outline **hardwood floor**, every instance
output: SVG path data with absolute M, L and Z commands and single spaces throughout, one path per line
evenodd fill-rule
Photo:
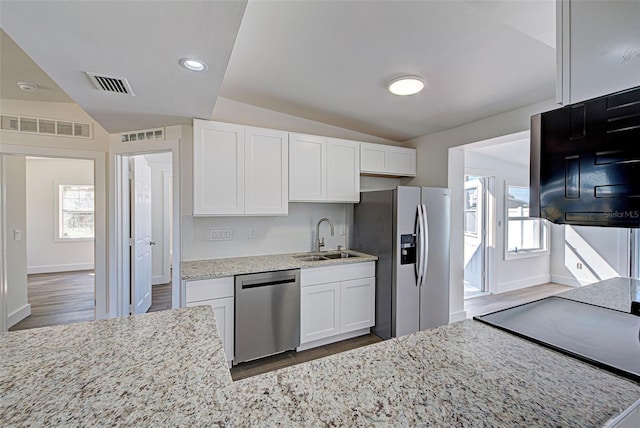
M 148 312 L 154 312 L 163 310 L 167 310 L 172 308 L 172 292 L 171 287 L 172 283 L 170 282 L 166 284 L 152 285 L 152 304 Z
M 31 315 L 11 327 L 8 331 L 14 331 L 93 320 L 95 315 L 94 296 L 94 273 L 91 269 L 87 271 L 81 271 L 39 274 L 32 274 L 27 276 L 28 288 L 28 301 L 31 305 Z M 152 286 L 152 305 L 149 312 L 171 309 L 171 283 Z
M 31 315 L 11 327 L 8 331 L 13 331 L 94 320 L 94 271 L 83 271 L 37 274 L 27 275 L 28 289 L 28 301 L 31 305 Z
M 476 297 L 465 300 L 464 305 L 468 318 L 526 303 L 560 293 L 567 290 L 575 288 L 554 283 L 544 284 L 510 292 L 499 294 Z
M 290 351 L 280 354 L 244 363 L 234 366 L 231 370 L 231 374 L 234 381 L 269 372 L 275 370 L 309 361 L 368 345 L 382 341 L 383 340 L 373 334 L 370 334 L 326 345 L 316 348 L 300 352 Z

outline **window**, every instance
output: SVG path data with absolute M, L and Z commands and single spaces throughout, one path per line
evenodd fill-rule
M 94 238 L 94 185 L 59 185 L 58 236 L 58 240 L 69 240 L 90 239 Z
M 529 217 L 529 189 L 525 187 L 515 186 L 506 186 L 507 190 L 506 201 L 506 215 L 507 219 L 506 238 L 506 258 L 524 257 L 548 253 L 548 226 L 547 221 L 542 219 Z

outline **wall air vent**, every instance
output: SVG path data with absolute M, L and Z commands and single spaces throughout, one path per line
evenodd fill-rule
M 121 134 L 121 142 L 124 143 L 149 140 L 164 140 L 164 128 L 156 128 L 154 129 L 149 129 L 129 132 Z
M 98 90 L 108 92 L 124 94 L 135 96 L 129 83 L 125 78 L 120 78 L 116 77 L 97 74 L 96 73 L 86 72 L 87 75 L 91 80 L 94 84 Z
M 0 115 L 0 130 L 7 131 L 55 136 L 86 138 L 91 138 L 91 124 L 62 120 L 43 118 L 23 117 L 15 115 Z

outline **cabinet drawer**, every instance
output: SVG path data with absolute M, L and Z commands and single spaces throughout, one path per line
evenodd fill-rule
M 206 300 L 230 297 L 234 296 L 234 277 L 224 277 L 222 278 L 218 278 L 198 280 L 187 281 L 186 286 L 186 303 L 196 302 Z
M 300 274 L 301 282 L 301 287 L 318 284 L 345 281 L 355 279 L 373 277 L 375 276 L 375 262 L 365 262 L 363 263 L 355 263 L 324 267 L 302 269 Z

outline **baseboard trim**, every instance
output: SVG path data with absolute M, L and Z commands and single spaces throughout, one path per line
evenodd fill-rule
M 152 276 L 152 285 L 161 285 L 169 283 L 171 280 L 170 275 L 168 280 L 165 276 L 163 275 Z
M 7 322 L 7 329 L 13 326 L 30 315 L 31 313 L 31 305 L 27 304 L 9 314 L 8 313 Z
M 563 285 L 575 287 L 580 287 L 584 284 L 582 284 L 577 279 L 573 277 L 569 277 L 561 275 L 551 275 L 551 282 L 552 282 Z
M 371 328 L 366 328 L 354 331 L 333 336 L 302 344 L 295 351 L 301 351 L 321 346 L 340 341 L 357 337 L 365 335 L 370 333 Z
M 521 278 L 515 281 L 505 282 L 497 284 L 493 292 L 495 294 L 499 294 L 537 285 L 545 284 L 546 283 L 551 282 L 551 275 L 547 274 L 533 276 L 529 277 Z
M 464 310 L 460 311 L 456 312 L 450 313 L 449 319 L 449 323 L 452 323 L 464 320 L 467 318 L 467 312 Z
M 80 271 L 85 270 L 94 270 L 94 263 L 77 263 L 75 264 L 49 265 L 27 267 L 27 274 L 53 273 L 60 272 Z

